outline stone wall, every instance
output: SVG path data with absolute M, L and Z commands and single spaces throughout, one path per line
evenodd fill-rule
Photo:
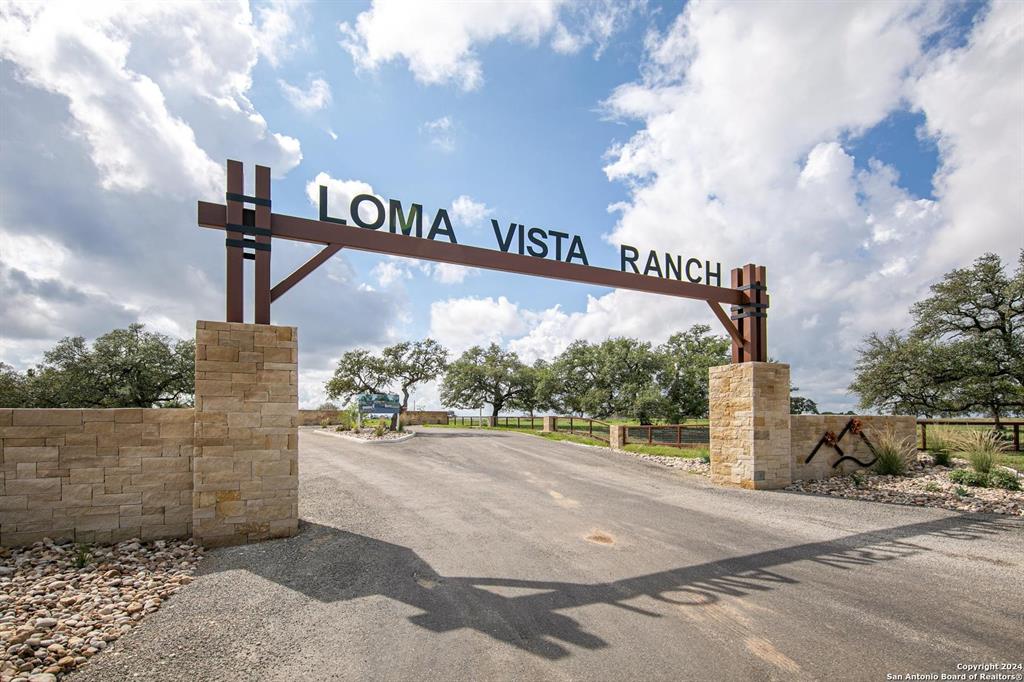
M 193 535 L 207 546 L 241 544 L 268 538 L 290 536 L 297 532 L 298 445 L 297 422 L 297 331 L 295 327 L 198 321 L 196 336 L 196 400 L 193 518 Z
M 297 416 L 297 426 L 319 426 L 323 419 L 329 420 L 331 424 L 343 424 L 348 422 L 348 412 L 343 410 L 299 409 Z
M 838 436 L 853 417 L 849 415 L 791 415 L 792 480 L 814 480 L 851 472 L 862 467 L 855 462 L 848 460 L 836 467 L 832 467 L 841 457 L 834 449 L 823 443 L 809 463 L 804 463 L 825 433 L 829 431 Z M 864 435 L 872 442 L 877 442 L 877 433 L 887 428 L 895 430 L 898 438 L 907 438 L 911 444 L 916 445 L 916 418 L 911 416 L 855 416 L 861 423 Z M 860 436 L 849 432 L 837 443 L 843 452 L 863 462 L 871 462 L 874 457 L 867 445 Z
M 402 424 L 407 425 L 438 424 L 449 424 L 449 415 L 447 411 L 427 411 L 423 410 L 413 411 L 410 410 L 402 414 Z
M 149 539 L 190 536 L 192 528 L 193 409 L 153 409 L 129 408 L 125 409 L 0 409 L 0 544 L 7 546 L 29 544 L 45 537 L 83 542 L 114 542 L 134 537 Z
M 711 478 L 715 484 L 759 489 L 782 488 L 791 482 L 790 408 L 789 401 L 789 365 L 778 363 L 748 362 L 710 368 L 709 399 Z

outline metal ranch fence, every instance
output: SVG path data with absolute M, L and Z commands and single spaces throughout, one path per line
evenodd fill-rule
M 610 439 L 609 423 L 588 418 L 571 417 L 558 417 L 555 421 L 555 431 L 558 432 L 590 437 L 607 443 Z
M 920 448 L 927 450 L 927 431 L 929 426 L 936 427 L 950 426 L 957 427 L 990 427 L 995 429 L 996 421 L 989 419 L 919 419 L 917 422 L 920 434 Z M 1009 441 L 1013 450 L 1017 452 L 1021 452 L 1021 442 L 1020 433 L 1024 420 L 1001 420 L 1000 424 L 1002 433 L 1005 439 Z
M 541 430 L 543 425 L 543 417 L 515 416 L 499 417 L 495 419 L 495 426 L 506 428 L 511 428 L 527 430 Z M 466 416 L 451 416 L 448 421 L 449 424 L 471 427 L 486 427 L 490 425 L 490 417 Z
M 710 430 L 708 426 L 677 424 L 673 425 L 662 425 L 626 426 L 625 431 L 625 444 L 639 444 L 660 445 L 676 447 L 707 447 L 710 442 Z

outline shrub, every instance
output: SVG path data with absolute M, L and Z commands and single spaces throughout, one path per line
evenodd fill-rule
M 990 479 L 989 474 L 967 469 L 958 469 L 950 472 L 949 477 L 952 482 L 964 485 L 979 487 L 988 487 L 990 483 Z
M 350 430 L 348 426 L 344 424 L 340 425 L 338 425 L 335 429 L 335 431 L 340 432 L 344 432 Z
M 855 487 L 859 488 L 863 486 L 866 481 L 866 478 L 864 474 L 858 471 L 854 471 L 851 475 L 852 481 Z
M 319 425 L 320 423 L 321 428 L 326 428 L 331 424 L 330 419 L 325 417 L 319 420 Z
M 885 475 L 902 476 L 906 471 L 908 464 L 912 457 L 916 455 L 916 443 L 913 438 L 908 437 L 900 438 L 894 429 L 890 427 L 874 433 L 876 461 L 873 467 L 878 474 Z
M 710 464 L 711 459 L 709 454 L 702 454 L 699 458 L 701 462 L 706 464 Z
M 941 428 L 935 428 L 928 434 L 929 445 L 928 449 L 936 465 L 946 467 L 950 466 L 951 452 L 953 448 L 952 433 L 949 429 Z
M 963 497 L 972 496 L 969 490 L 961 486 L 957 486 L 954 490 L 954 493 L 959 497 Z
M 924 486 L 924 490 L 928 492 L 941 492 L 942 489 L 940 485 L 934 481 L 930 481 Z
M 994 431 L 972 429 L 963 431 L 956 434 L 954 441 L 958 448 L 966 454 L 971 463 L 972 468 L 979 473 L 988 473 L 1002 452 L 1006 450 L 1006 445 L 999 434 Z
M 997 468 L 989 473 L 989 477 L 990 483 L 992 487 L 1015 491 L 1021 489 L 1019 479 L 1016 473 L 1002 468 Z
M 383 437 L 388 430 L 388 421 L 382 418 L 378 422 L 374 429 L 374 433 L 375 437 L 379 438 Z

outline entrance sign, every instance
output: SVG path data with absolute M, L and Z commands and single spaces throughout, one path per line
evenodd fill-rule
M 407 213 L 399 200 L 384 202 L 372 195 L 357 195 L 349 209 L 354 225 L 328 215 L 327 188 L 320 187 L 320 214 L 317 220 L 271 213 L 270 168 L 256 165 L 255 196 L 243 195 L 243 169 L 240 161 L 228 160 L 226 205 L 199 201 L 197 208 L 199 226 L 226 231 L 226 322 L 243 322 L 243 260 L 255 260 L 255 323 L 269 325 L 271 304 L 341 249 L 346 248 L 494 270 L 660 294 L 706 301 L 733 340 L 732 362 L 767 361 L 766 322 L 768 304 L 765 267 L 751 264 L 731 270 L 731 287 L 711 286 L 707 282 L 720 280 L 721 264 L 653 252 L 643 258 L 637 249 L 623 245 L 620 249 L 620 271 L 589 266 L 580 236 L 511 224 L 506 230 L 492 220 L 499 251 L 459 244 L 445 208 L 438 210 L 425 231 L 423 205 L 411 204 Z M 271 237 L 322 244 L 324 248 L 295 271 L 271 287 L 270 279 Z M 720 304 L 731 305 L 729 315 Z

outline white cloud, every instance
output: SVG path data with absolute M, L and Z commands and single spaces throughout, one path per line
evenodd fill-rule
M 374 0 L 371 8 L 359 14 L 353 25 L 346 22 L 339 25 L 343 45 L 359 68 L 372 70 L 397 59 L 405 60 L 417 80 L 426 84 L 453 84 L 467 91 L 476 90 L 483 82 L 483 69 L 477 49 L 501 38 L 536 46 L 543 37 L 550 35 L 552 48 L 558 52 L 568 54 L 577 52 L 585 46 L 593 45 L 595 57 L 599 57 L 612 35 L 624 26 L 628 17 L 645 3 L 639 2 L 622 3 L 611 0 L 583 3 L 567 3 L 563 0 L 510 0 L 482 3 L 449 2 L 411 3 L 398 0 Z
M 191 336 L 196 319 L 223 319 L 223 235 L 195 226 L 196 198 L 223 200 L 225 158 L 246 160 L 246 191 L 251 191 L 253 162 L 270 166 L 279 178 L 297 165 L 302 156 L 298 140 L 275 132 L 248 98 L 263 38 L 246 5 L 234 3 L 154 3 L 137 5 L 93 3 L 34 4 L 0 3 L 0 92 L 4 92 L 4 149 L 0 162 L 0 360 L 22 367 L 39 360 L 42 352 L 65 334 L 93 337 L 136 320 L 175 335 Z M 340 253 L 274 305 L 273 321 L 302 327 L 301 366 L 304 372 L 320 369 L 343 347 L 389 339 L 404 318 L 403 302 L 388 292 L 361 290 Z M 274 247 L 275 267 L 285 271 L 308 259 L 313 247 L 284 242 Z M 324 315 L 324 301 L 329 299 L 332 315 Z M 337 318 L 353 321 L 339 329 Z
M 501 296 L 496 300 L 490 297 L 482 298 L 475 297 L 452 299 L 434 302 L 431 306 L 430 336 L 457 355 L 473 345 L 485 345 L 493 342 L 501 344 L 507 339 L 523 335 L 529 328 L 523 312 L 518 305 Z
M 440 283 L 445 284 L 462 284 L 468 276 L 477 276 L 480 272 L 478 269 L 459 265 L 444 263 L 434 263 L 431 269 L 433 278 Z
M 420 127 L 420 132 L 428 137 L 430 144 L 444 152 L 450 153 L 454 151 L 456 142 L 455 133 L 455 125 L 453 121 L 449 116 L 446 115 L 424 123 Z
M 176 195 L 215 194 L 223 184 L 221 154 L 213 155 L 185 118 L 201 118 L 232 127 L 236 137 L 252 135 L 255 156 L 282 175 L 302 159 L 297 140 L 267 130 L 266 123 L 245 96 L 256 57 L 255 29 L 249 21 L 247 8 L 225 4 L 131 5 L 7 3 L 0 12 L 0 56 L 16 64 L 19 76 L 31 85 L 65 97 L 77 133 L 87 141 L 93 163 L 100 172 L 103 188 L 132 192 L 155 187 Z
M 610 151 L 607 175 L 630 186 L 630 200 L 609 208 L 621 216 L 608 240 L 722 261 L 724 281 L 730 266 L 752 261 L 767 265 L 772 302 L 769 321 L 772 357 L 793 362 L 794 382 L 826 408 L 852 408 L 853 398 L 846 394 L 858 343 L 866 332 L 908 325 L 907 309 L 950 264 L 964 265 L 988 248 L 1012 257 L 1022 245 L 1022 167 L 1021 10 L 999 5 L 975 27 L 965 49 L 943 56 L 922 53 L 921 46 L 942 20 L 934 5 L 773 3 L 691 3 L 664 35 L 651 35 L 643 80 L 617 88 L 605 105 L 612 116 L 641 120 L 642 130 Z M 461 347 L 500 338 L 526 360 L 556 355 L 574 338 L 597 340 L 622 334 L 658 342 L 696 322 L 718 325 L 703 304 L 622 291 L 588 299 L 586 311 L 569 314 L 557 306 L 539 312 L 487 299 L 453 299 L 432 308 L 432 328 Z M 928 129 L 939 136 L 943 158 L 936 201 L 915 197 L 900 186 L 896 170 L 873 159 L 860 170 L 840 141 L 869 129 L 905 105 L 908 90 L 929 119 Z M 932 259 L 921 246 L 933 242 L 950 259 Z M 964 91 L 979 103 L 964 107 Z
M 412 275 L 408 267 L 396 260 L 386 260 L 376 264 L 370 273 L 377 279 L 379 287 L 388 287 L 402 280 L 411 279 Z
M 307 39 L 295 36 L 298 29 L 294 13 L 301 5 L 281 0 L 275 0 L 257 8 L 258 28 L 256 44 L 260 54 L 275 68 L 295 51 L 296 47 L 304 47 Z
M 311 80 L 309 86 L 306 90 L 292 85 L 283 80 L 278 81 L 279 85 L 285 98 L 297 109 L 308 112 L 323 109 L 330 105 L 332 98 L 330 86 L 322 77 Z
M 935 178 L 935 189 L 949 226 L 934 236 L 927 256 L 943 267 L 962 264 L 964 255 L 993 251 L 1012 261 L 1024 243 L 1024 163 L 1021 158 L 1024 144 L 1024 6 L 1017 2 L 995 2 L 971 33 L 966 47 L 939 55 L 924 67 L 920 78 L 909 85 L 910 99 L 925 114 L 927 132 L 937 138 L 943 162 Z
M 475 90 L 483 81 L 482 66 L 474 51 L 476 45 L 484 45 L 501 36 L 535 45 L 542 35 L 553 27 L 556 20 L 558 2 L 551 0 L 524 0 L 513 2 L 479 3 L 410 3 L 393 0 L 375 0 L 371 8 L 357 16 L 354 26 L 346 22 L 341 24 L 342 44 L 360 68 L 371 69 L 398 58 L 405 59 L 417 80 L 427 84 L 455 83 L 464 90 Z
M 328 187 L 328 210 L 331 217 L 352 221 L 349 211 L 352 198 L 360 194 L 368 194 L 376 196 L 371 185 L 360 180 L 341 180 L 333 178 L 325 172 L 320 172 L 306 186 L 306 193 L 309 200 L 312 205 L 319 207 L 319 189 L 321 185 Z M 361 217 L 365 220 L 372 220 L 377 216 L 373 215 L 374 208 L 364 201 L 359 207 Z
M 456 224 L 472 228 L 480 226 L 494 212 L 483 203 L 475 201 L 470 197 L 466 195 L 461 195 L 452 202 L 451 209 L 451 216 Z

